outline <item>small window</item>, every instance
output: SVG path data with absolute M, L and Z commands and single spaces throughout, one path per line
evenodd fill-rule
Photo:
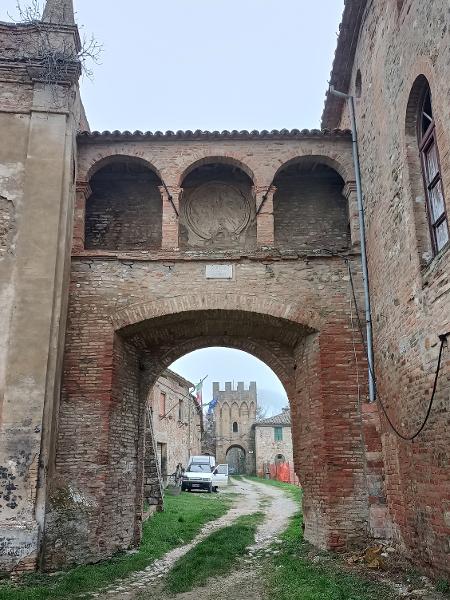
M 283 428 L 281 427 L 275 427 L 274 430 L 274 441 L 282 441 L 283 439 Z
M 159 414 L 160 418 L 164 417 L 166 413 L 166 395 L 164 392 L 160 392 L 159 403 Z
M 360 98 L 361 97 L 362 89 L 362 78 L 360 69 L 358 69 L 357 72 L 355 82 L 355 94 L 356 98 Z
M 285 458 L 284 455 L 280 454 L 277 454 L 275 458 L 275 462 L 278 463 L 283 463 L 285 462 Z
M 178 411 L 178 420 L 179 422 L 183 422 L 183 400 L 181 399 L 179 400 Z
M 238 424 L 237 422 L 233 422 L 233 424 L 232 429 L 233 433 L 237 433 L 238 431 Z

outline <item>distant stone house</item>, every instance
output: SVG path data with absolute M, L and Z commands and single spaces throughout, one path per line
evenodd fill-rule
M 201 408 L 195 399 L 188 391 L 194 387 L 192 383 L 167 368 L 150 391 L 148 398 L 148 403 L 152 413 L 153 421 L 153 427 L 158 458 L 160 464 L 162 478 L 166 484 L 169 475 L 175 472 L 176 468 L 180 462 L 186 468 L 190 454 L 196 455 L 201 453 L 201 443 L 203 424 Z
M 255 448 L 256 470 L 258 476 L 263 477 L 270 472 L 270 465 L 286 463 L 293 465 L 293 445 L 292 441 L 290 409 L 286 406 L 281 413 L 259 421 L 254 424 L 255 438 Z

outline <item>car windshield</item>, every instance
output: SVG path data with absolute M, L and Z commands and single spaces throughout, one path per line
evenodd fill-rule
M 193 472 L 203 472 L 210 473 L 211 471 L 209 465 L 205 464 L 191 464 L 188 469 L 188 471 Z

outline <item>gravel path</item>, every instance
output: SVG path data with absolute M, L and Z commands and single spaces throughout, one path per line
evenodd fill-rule
M 206 524 L 194 540 L 188 544 L 174 549 L 142 571 L 134 574 L 118 583 L 88 597 L 104 600 L 164 600 L 175 597 L 164 593 L 164 575 L 170 570 L 177 560 L 214 531 L 232 524 L 238 517 L 260 511 L 265 513 L 265 518 L 258 528 L 255 539 L 255 544 L 249 549 L 249 553 L 240 563 L 237 570 L 223 576 L 212 578 L 206 587 L 175 596 L 181 600 L 215 599 L 238 600 L 260 600 L 264 598 L 260 582 L 257 559 L 259 554 L 276 540 L 278 535 L 286 528 L 289 519 L 299 508 L 293 499 L 278 488 L 244 479 L 238 482 L 230 490 L 238 494 L 233 507 L 222 517 Z

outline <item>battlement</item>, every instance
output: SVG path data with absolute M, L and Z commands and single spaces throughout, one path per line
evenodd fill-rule
M 217 394 L 227 392 L 252 392 L 256 395 L 256 382 L 251 381 L 247 389 L 245 387 L 245 383 L 241 381 L 237 382 L 237 386 L 234 388 L 234 382 L 228 382 L 230 381 L 224 383 L 224 389 L 221 389 L 221 385 L 220 382 L 213 382 L 213 396 L 215 397 Z

